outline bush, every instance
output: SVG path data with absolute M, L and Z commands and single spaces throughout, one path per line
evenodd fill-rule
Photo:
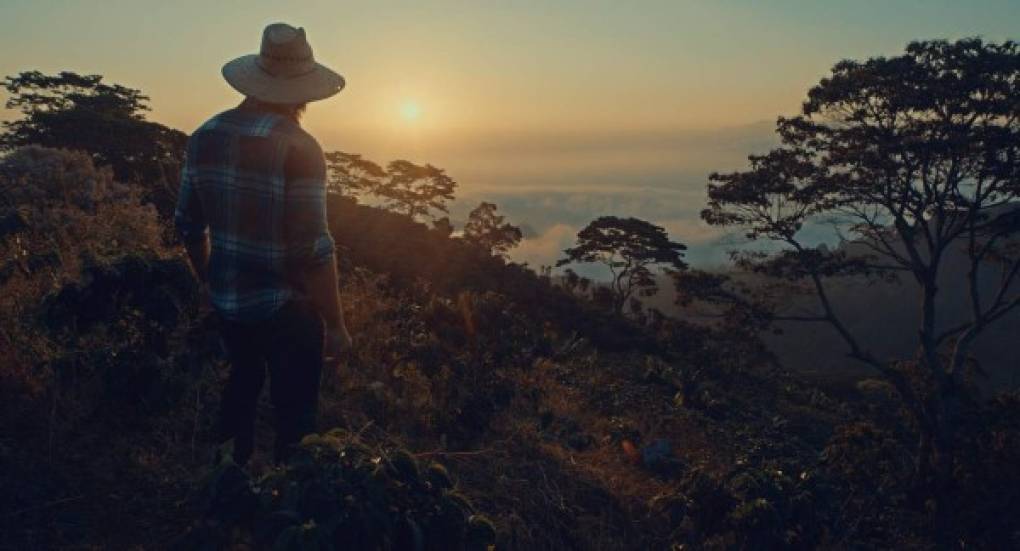
M 740 467 L 724 476 L 714 476 L 697 469 L 689 471 L 679 483 L 675 493 L 658 497 L 652 504 L 653 511 L 664 515 L 673 527 L 671 538 L 675 547 L 692 546 L 709 549 L 809 549 L 822 544 L 824 536 L 823 525 L 824 511 L 816 507 L 825 499 L 825 486 L 805 472 L 789 473 L 774 467 Z
M 878 493 L 901 499 L 906 495 L 912 471 L 912 463 L 910 453 L 893 434 L 866 422 L 855 422 L 838 427 L 826 446 L 822 455 L 827 471 L 846 484 L 853 493 L 868 495 Z
M 435 463 L 424 468 L 405 450 L 367 446 L 341 428 L 324 434 L 307 436 L 286 466 L 275 468 L 254 480 L 231 460 L 228 447 L 195 500 L 201 519 L 177 544 L 178 549 L 217 549 L 240 545 L 287 550 L 321 549 L 482 550 L 494 546 L 496 534 L 492 523 L 475 511 L 471 503 L 459 492 L 445 468 Z
M 108 168 L 96 168 L 88 155 L 79 152 L 30 146 L 15 150 L 0 161 L 0 203 L 10 206 L 0 216 L 4 230 L 0 235 L 0 308 L 5 314 L 0 320 L 0 347 L 9 352 L 0 356 L 0 394 L 35 396 L 46 386 L 46 374 L 38 371 L 37 366 L 61 354 L 65 343 L 50 339 L 36 327 L 35 321 L 44 296 L 79 279 L 87 267 L 115 263 L 119 258 L 136 253 L 157 257 L 165 256 L 167 252 L 163 245 L 163 229 L 154 208 L 141 204 L 135 191 L 114 181 Z
M 1016 520 L 1020 515 L 1020 450 L 1020 390 L 998 394 L 982 406 L 968 422 L 965 452 L 960 454 L 955 474 L 960 495 L 958 499 L 959 518 L 965 541 L 979 548 L 1020 548 L 1020 528 Z

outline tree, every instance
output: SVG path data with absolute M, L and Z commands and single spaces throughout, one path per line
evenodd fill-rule
M 564 250 L 567 256 L 558 262 L 557 267 L 573 263 L 601 263 L 608 267 L 612 275 L 610 290 L 612 310 L 621 315 L 630 298 L 637 292 L 639 296 L 653 296 L 658 289 L 652 268 L 660 265 L 669 270 L 684 270 L 686 266 L 682 259 L 686 246 L 680 243 L 671 241 L 663 228 L 636 218 L 620 218 L 612 216 L 603 216 L 593 221 L 578 233 L 577 246 Z
M 523 236 L 520 228 L 505 222 L 505 216 L 496 214 L 497 208 L 495 204 L 487 202 L 481 202 L 478 207 L 472 210 L 464 227 L 463 234 L 465 241 L 472 243 L 498 256 L 505 257 L 508 251 L 519 244 Z
M 430 216 L 432 210 L 448 213 L 446 203 L 453 200 L 457 183 L 442 170 L 429 164 L 417 165 L 405 160 L 398 160 L 390 163 L 387 168 L 387 178 L 378 186 L 376 194 L 386 202 L 386 207 L 396 212 L 404 214 L 413 219 L 419 216 Z
M 439 233 L 444 237 L 450 237 L 453 233 L 455 229 L 449 217 L 444 216 L 433 221 L 433 230 Z
M 110 165 L 119 181 L 145 184 L 151 199 L 164 213 L 172 209 L 187 137 L 184 133 L 144 119 L 148 98 L 139 91 L 116 84 L 103 84 L 101 76 L 62 72 L 56 75 L 45 75 L 35 70 L 5 78 L 4 85 L 10 95 L 5 107 L 18 110 L 24 115 L 21 119 L 3 122 L 4 131 L 0 138 L 0 147 L 8 150 L 25 145 L 41 145 L 46 147 L 79 150 L 89 153 L 96 165 Z
M 327 184 L 327 189 L 332 192 L 355 198 L 367 194 L 376 193 L 386 173 L 379 165 L 357 154 L 351 154 L 338 151 L 333 151 L 325 154 L 328 175 Z
M 829 323 L 845 342 L 847 355 L 873 368 L 895 387 L 918 426 L 917 481 L 935 483 L 940 518 L 947 520 L 952 508 L 947 495 L 966 396 L 968 364 L 973 339 L 1020 304 L 1016 282 L 1020 266 L 1016 234 L 1020 226 L 1020 101 L 1020 50 L 1014 42 L 994 44 L 971 38 L 955 42 L 935 41 L 910 43 L 902 56 L 836 63 L 830 76 L 811 89 L 800 116 L 778 119 L 777 128 L 782 145 L 765 155 L 751 157 L 749 170 L 710 176 L 708 208 L 701 215 L 710 224 L 745 228 L 748 238 L 770 240 L 784 246 L 779 253 L 742 256 L 744 265 L 764 274 L 805 282 L 817 300 L 817 311 L 789 317 L 778 311 L 772 318 Z M 830 299 L 829 284 L 834 277 L 852 276 L 914 279 L 922 291 L 916 355 L 910 358 L 881 357 L 849 330 Z M 937 299 L 939 278 L 951 255 L 965 257 L 971 318 L 952 327 L 940 322 Z M 842 238 L 868 254 L 848 255 L 845 248 L 814 248 L 804 242 L 810 229 L 827 220 L 835 220 Z M 995 289 L 984 289 L 981 282 L 991 280 L 994 272 Z

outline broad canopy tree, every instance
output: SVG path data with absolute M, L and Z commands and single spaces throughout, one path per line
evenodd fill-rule
M 420 165 L 404 160 L 397 160 L 389 163 L 386 170 L 387 176 L 376 188 L 375 194 L 383 200 L 387 208 L 406 215 L 412 219 L 428 216 L 435 218 L 433 211 L 448 213 L 447 202 L 453 200 L 457 183 L 441 169 L 430 164 Z
M 465 241 L 476 245 L 497 256 L 505 257 L 509 250 L 519 244 L 523 236 L 522 231 L 517 227 L 505 222 L 505 217 L 497 213 L 497 207 L 494 203 L 482 202 L 474 209 L 470 213 L 463 230 L 463 237 Z
M 701 214 L 708 224 L 743 228 L 751 240 L 769 240 L 783 245 L 780 253 L 743 256 L 744 264 L 762 273 L 805 282 L 817 299 L 817 311 L 787 318 L 829 323 L 844 341 L 848 355 L 873 368 L 895 386 L 919 428 L 918 481 L 934 481 L 943 514 L 952 506 L 945 501 L 966 400 L 966 379 L 974 338 L 1020 305 L 1020 250 L 1016 234 L 1020 227 L 1020 50 L 1014 42 L 995 44 L 971 40 L 912 42 L 902 56 L 836 63 L 830 75 L 810 90 L 801 115 L 778 119 L 777 128 L 782 145 L 764 155 L 751 157 L 749 170 L 710 176 L 708 208 Z M 849 276 L 912 278 L 920 288 L 917 351 L 913 358 L 881 357 L 848 329 L 830 300 L 829 287 L 832 277 Z M 937 282 L 951 252 L 961 252 L 966 259 L 970 319 L 949 326 L 939 317 Z M 842 238 L 869 252 L 863 255 L 847 255 L 844 248 L 809 247 L 805 227 L 834 220 Z M 978 284 L 993 272 L 998 283 L 990 292 Z M 772 319 L 784 319 L 783 313 L 775 312 Z
M 331 192 L 354 198 L 376 193 L 386 175 L 385 170 L 373 161 L 364 158 L 358 154 L 352 154 L 339 151 L 332 151 L 325 154 L 327 169 L 327 189 Z
M 148 98 L 138 90 L 115 84 L 105 84 L 100 75 L 80 75 L 71 71 L 48 76 L 36 70 L 5 77 L 4 86 L 10 95 L 5 107 L 21 111 L 23 118 L 3 123 L 4 130 L 0 138 L 0 147 L 7 150 L 26 145 L 40 145 L 46 147 L 85 151 L 91 156 L 95 164 L 111 166 L 118 181 L 142 184 L 148 188 L 150 197 L 163 212 L 172 207 L 187 139 L 184 133 L 145 119 Z
M 621 315 L 633 296 L 653 296 L 658 289 L 653 268 L 661 267 L 667 270 L 685 270 L 687 265 L 682 260 L 686 245 L 671 241 L 666 231 L 662 228 L 646 221 L 635 218 L 621 218 L 613 216 L 603 216 L 593 221 L 578 233 L 576 246 L 565 250 L 566 257 L 557 262 L 557 267 L 575 263 L 600 263 L 608 267 L 612 277 L 609 287 L 613 311 Z

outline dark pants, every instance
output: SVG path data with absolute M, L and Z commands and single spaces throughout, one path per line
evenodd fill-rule
M 234 459 L 238 464 L 245 465 L 253 451 L 256 408 L 268 366 L 270 378 L 270 393 L 275 412 L 276 430 L 275 461 L 281 462 L 286 460 L 294 445 L 304 436 L 315 431 L 323 356 L 324 328 L 322 319 L 306 301 L 291 301 L 268 320 L 254 323 L 244 323 L 222 320 L 221 331 L 231 364 L 229 379 L 223 391 L 218 431 L 222 442 L 234 438 Z

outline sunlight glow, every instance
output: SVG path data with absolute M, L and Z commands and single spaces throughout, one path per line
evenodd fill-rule
M 400 112 L 402 118 L 409 122 L 417 120 L 421 114 L 421 110 L 416 101 L 408 100 L 401 105 Z

